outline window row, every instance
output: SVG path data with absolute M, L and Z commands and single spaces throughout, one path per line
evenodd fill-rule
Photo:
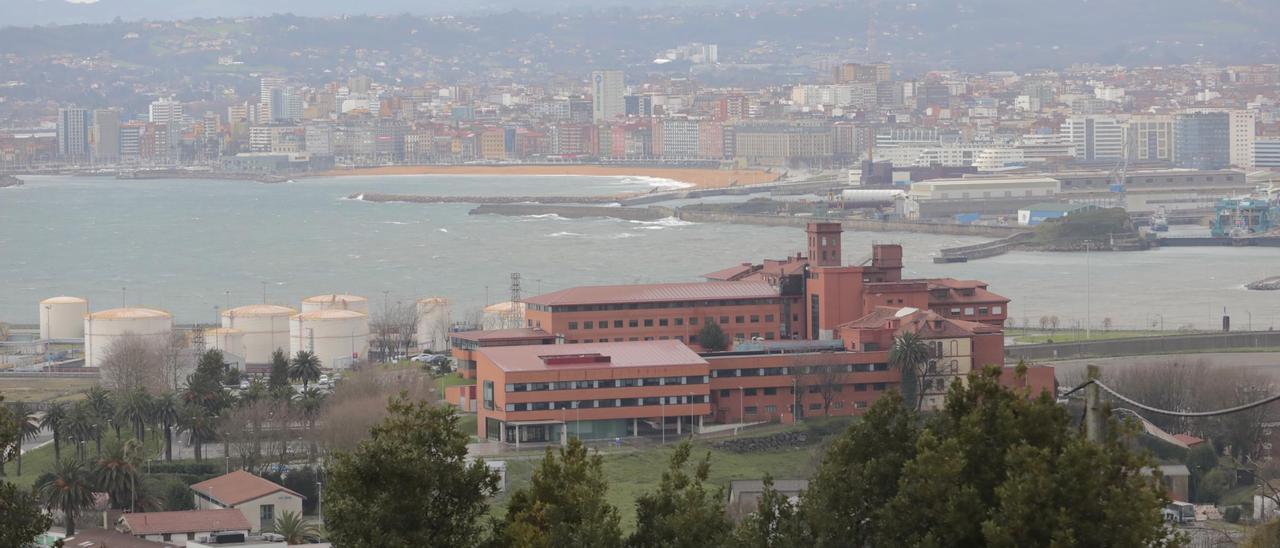
M 852 386 L 854 392 L 883 391 L 888 388 L 889 383 L 883 382 L 872 383 L 834 384 L 827 386 L 810 386 L 800 388 L 810 394 L 818 394 L 826 390 L 833 392 L 843 392 L 845 386 Z M 745 397 L 752 397 L 760 395 L 769 396 L 777 395 L 780 389 L 776 387 L 759 388 L 718 389 L 717 394 L 718 398 L 730 398 L 734 392 L 739 392 Z M 795 395 L 796 387 L 786 387 L 781 389 L 786 394 Z
M 695 326 L 699 325 L 700 319 L 696 317 L 678 317 L 674 318 L 661 318 L 598 320 L 570 321 L 567 325 L 568 330 L 616 329 L 647 327 Z M 753 323 L 772 323 L 776 320 L 774 314 L 759 315 L 709 316 L 704 318 L 705 323 L 718 323 L 722 325 Z
M 993 306 L 989 308 L 984 306 L 975 308 L 973 307 L 964 307 L 963 309 L 958 307 L 953 307 L 949 309 L 949 316 L 961 316 L 963 311 L 963 316 L 975 316 L 975 311 L 977 316 L 1000 315 L 1004 312 L 1002 306 Z
M 505 405 L 505 411 L 532 411 L 563 410 L 655 406 L 708 403 L 708 395 L 688 395 L 680 396 L 629 398 L 540 402 L 509 403 Z
M 824 366 L 811 366 L 758 368 L 716 369 L 711 371 L 712 378 L 736 377 L 774 376 L 795 375 L 803 375 L 825 373 L 857 373 L 889 371 L 889 363 L 882 363 L 844 364 Z
M 670 336 L 662 335 L 660 336 L 628 337 L 615 337 L 611 339 L 607 337 L 596 339 L 587 338 L 583 339 L 566 339 L 566 344 L 588 343 L 601 342 L 599 343 L 631 341 L 676 340 L 684 343 L 686 339 L 683 335 Z M 749 340 L 753 341 L 762 340 L 774 340 L 779 337 L 773 332 L 750 332 L 734 333 L 726 332 L 725 336 L 735 341 L 740 342 Z M 688 344 L 698 344 L 698 336 L 691 333 L 688 337 Z
M 710 379 L 706 376 L 673 376 L 671 377 L 634 378 L 550 382 L 536 383 L 509 383 L 505 385 L 505 392 L 525 392 L 561 390 L 645 387 L 680 385 L 693 385 L 706 384 Z
M 729 299 L 628 303 L 568 305 L 547 305 L 528 303 L 528 309 L 536 311 L 565 312 L 605 311 L 624 310 L 713 307 L 732 306 L 753 306 L 778 304 L 778 298 L 754 298 L 750 299 Z

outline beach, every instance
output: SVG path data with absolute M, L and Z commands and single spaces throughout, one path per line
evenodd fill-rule
M 505 175 L 528 176 L 624 176 L 666 179 L 688 184 L 698 188 L 721 188 L 729 186 L 741 186 L 775 182 L 783 173 L 760 170 L 736 170 L 581 165 L 464 165 L 460 166 L 393 166 L 370 168 L 340 169 L 316 175 L 325 177 L 396 175 Z

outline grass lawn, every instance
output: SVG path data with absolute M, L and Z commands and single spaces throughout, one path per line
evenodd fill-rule
M 444 387 L 448 387 L 462 385 L 474 385 L 476 380 L 463 378 L 458 372 L 453 372 L 438 378 L 438 382 L 441 382 Z
M 477 432 L 477 415 L 468 413 L 460 413 L 458 425 L 463 432 L 471 436 L 476 436 Z
M 20 487 L 28 487 L 32 485 L 40 474 L 54 470 L 54 445 L 52 443 L 23 454 L 23 474 L 19 477 L 13 475 L 16 470 L 16 462 L 12 461 L 6 464 L 5 470 L 8 475 L 6 479 L 13 482 Z M 163 431 L 148 430 L 145 448 L 147 454 L 156 459 L 160 459 L 163 452 Z M 74 443 L 68 440 L 64 440 L 61 446 L 62 456 L 64 460 L 74 455 Z M 92 462 L 96 456 L 96 444 L 90 440 L 86 445 L 85 454 L 87 459 Z M 102 443 L 104 448 L 116 438 L 114 431 L 109 429 L 104 433 Z M 126 430 L 121 430 L 121 438 L 128 439 L 134 437 Z
M 761 479 L 767 473 L 778 479 L 807 479 L 815 472 L 826 445 L 819 443 L 795 449 L 742 454 L 713 449 L 710 441 L 695 441 L 691 462 L 700 459 L 710 451 L 711 458 L 710 483 L 726 489 L 731 481 L 742 479 Z M 675 441 L 666 445 L 627 452 L 607 453 L 603 457 L 604 472 L 609 485 L 606 499 L 620 510 L 624 533 L 633 530 L 635 521 L 635 501 L 641 494 L 656 489 L 675 447 Z M 494 514 L 501 516 L 511 492 L 527 485 L 541 457 L 507 460 L 507 490 L 494 501 Z M 749 436 L 754 437 L 784 430 L 809 428 L 802 425 L 751 430 Z
M 6 402 L 40 402 L 53 400 L 64 401 L 70 401 L 79 399 L 83 397 L 82 393 L 98 383 L 96 378 L 32 378 L 6 378 L 0 379 L 0 394 L 3 394 Z

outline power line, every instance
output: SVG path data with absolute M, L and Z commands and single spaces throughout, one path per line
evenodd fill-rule
M 1244 411 L 1280 400 L 1280 394 L 1269 396 L 1261 400 L 1225 409 L 1212 411 L 1190 412 L 1171 411 L 1148 406 L 1121 394 L 1100 381 L 1095 379 L 1086 382 L 1067 392 L 1063 397 L 1067 397 L 1083 389 L 1091 384 L 1095 384 L 1116 398 L 1130 405 L 1146 411 L 1158 414 L 1179 417 L 1193 418 L 1219 416 Z

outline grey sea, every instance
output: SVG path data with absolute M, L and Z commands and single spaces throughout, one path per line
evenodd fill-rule
M 166 308 L 182 323 L 214 321 L 215 307 L 262 302 L 264 286 L 268 302 L 297 306 L 302 297 L 339 291 L 368 296 L 375 309 L 384 297 L 391 302 L 439 295 L 453 299 L 455 317 L 508 297 L 510 272 L 521 272 L 526 296 L 576 285 L 698 280 L 701 274 L 746 261 L 780 257 L 803 250 L 805 235 L 795 228 L 690 223 L 669 219 L 652 222 L 468 215 L 468 204 L 371 203 L 347 198 L 362 192 L 452 195 L 527 195 L 608 194 L 648 190 L 671 182 L 637 177 L 427 175 L 423 176 L 314 178 L 283 184 L 205 180 L 123 181 L 105 178 L 30 176 L 22 187 L 0 189 L 0 321 L 36 323 L 40 299 L 63 294 L 89 298 L 91 311 L 127 305 Z M 845 233 L 845 262 L 862 261 L 873 242 L 900 242 L 906 249 L 907 275 L 983 279 L 997 292 L 1013 299 L 1010 310 L 1016 324 L 1056 315 L 1062 327 L 1109 322 L 1116 328 L 1218 326 L 1225 308 L 1238 328 L 1280 328 L 1280 292 L 1250 292 L 1242 284 L 1280 273 L 1280 249 L 1174 248 L 1132 253 L 1014 253 L 964 264 L 933 264 L 930 257 L 942 248 L 981 242 L 980 238 L 900 233 Z

